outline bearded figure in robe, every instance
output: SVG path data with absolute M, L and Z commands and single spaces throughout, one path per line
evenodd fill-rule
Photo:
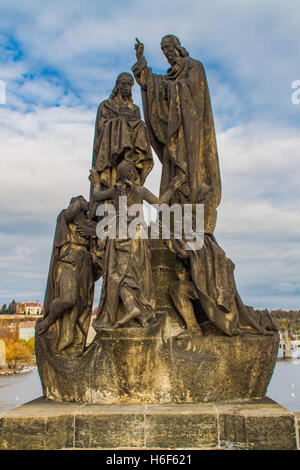
M 161 39 L 161 49 L 170 65 L 165 76 L 153 73 L 144 56 L 144 45 L 137 39 L 135 44 L 137 63 L 131 68 L 136 80 L 141 88 L 145 119 L 150 135 L 151 143 L 162 164 L 162 174 L 160 192 L 164 192 L 168 183 L 176 174 L 185 182 L 177 191 L 171 203 L 177 202 L 181 204 L 204 204 L 204 242 L 201 250 L 186 250 L 186 240 L 169 240 L 166 245 L 177 254 L 176 266 L 185 263 L 185 269 L 179 269 L 178 281 L 173 282 L 170 288 L 170 295 L 177 310 L 186 323 L 186 330 L 178 337 L 203 334 L 194 310 L 195 303 L 200 305 L 200 309 L 206 320 L 214 325 L 224 334 L 230 336 L 246 334 L 272 334 L 277 328 L 268 314 L 244 305 L 237 292 L 234 277 L 234 265 L 217 243 L 213 235 L 215 229 L 217 210 L 221 197 L 221 182 L 215 132 L 208 85 L 203 65 L 197 60 L 191 58 L 176 36 L 168 35 Z
M 113 187 L 116 183 L 117 166 L 124 160 L 130 160 L 134 165 L 137 172 L 137 184 L 143 185 L 148 174 L 153 167 L 153 160 L 149 134 L 146 125 L 141 119 L 139 107 L 133 103 L 132 94 L 132 88 L 134 84 L 134 79 L 131 74 L 126 72 L 118 75 L 115 85 L 109 98 L 101 103 L 98 108 L 95 126 L 93 149 L 92 169 L 98 173 L 101 190 L 106 190 Z M 106 242 L 99 240 L 92 240 L 91 246 L 91 250 L 101 270 L 102 260 L 104 254 Z M 93 220 L 96 216 L 96 211 L 99 204 L 94 197 L 94 187 L 91 181 L 90 196 L 90 216 Z
M 186 181 L 178 191 L 171 203 L 177 202 L 183 204 L 189 203 L 194 204 L 198 202 L 198 196 L 201 184 L 206 184 L 212 186 L 212 196 L 206 208 L 205 223 L 206 231 L 213 232 L 216 221 L 216 209 L 220 203 L 221 193 L 221 187 L 218 156 L 213 118 L 211 107 L 209 91 L 203 65 L 197 60 L 191 58 L 176 36 L 168 35 L 161 39 L 161 49 L 169 63 L 170 67 L 165 75 L 160 75 L 153 73 L 144 56 L 144 45 L 137 40 L 135 45 L 137 62 L 132 68 L 136 80 L 141 87 L 145 120 L 150 134 L 151 143 L 162 164 L 162 172 L 160 194 L 164 193 L 170 180 L 176 176 Z
M 92 168 L 98 172 L 103 190 L 113 187 L 116 182 L 116 168 L 121 161 L 128 159 L 134 163 L 138 173 L 138 184 L 143 185 L 148 174 L 151 170 L 153 166 L 153 161 L 148 132 L 145 123 L 141 120 L 140 109 L 133 103 L 132 94 L 132 87 L 135 81 L 130 73 L 121 73 L 117 78 L 115 85 L 109 98 L 101 103 L 98 108 L 95 127 Z

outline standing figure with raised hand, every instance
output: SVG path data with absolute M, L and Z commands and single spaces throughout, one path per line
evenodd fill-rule
M 208 87 L 204 68 L 200 61 L 191 58 L 176 36 L 172 35 L 165 35 L 161 41 L 161 49 L 170 66 L 165 75 L 155 74 L 148 65 L 144 55 L 144 45 L 137 39 L 135 44 L 137 63 L 131 68 L 138 83 L 141 87 L 145 121 L 150 134 L 151 143 L 162 164 L 162 172 L 160 194 L 164 193 L 170 180 L 175 176 L 183 177 L 186 181 L 177 192 L 173 202 L 195 204 L 202 183 L 212 186 L 212 196 L 206 210 L 205 223 L 206 231 L 213 232 L 216 221 L 216 209 L 220 203 L 221 193 L 221 187 L 218 156 L 214 124 Z

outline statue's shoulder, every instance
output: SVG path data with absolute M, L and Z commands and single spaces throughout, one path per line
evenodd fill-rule
M 188 77 L 192 76 L 196 77 L 197 75 L 198 79 L 203 80 L 205 76 L 205 70 L 203 64 L 198 60 L 190 57 L 186 57 L 184 60 L 183 74 Z
M 115 109 L 117 106 L 113 99 L 111 98 L 107 98 L 109 99 L 104 100 L 99 104 L 98 109 Z
M 113 99 L 109 98 L 100 103 L 98 107 L 97 114 L 97 119 L 99 119 L 102 117 L 111 118 L 118 114 L 119 108 L 117 104 L 115 103 Z
M 184 59 L 187 67 L 195 68 L 199 69 L 204 70 L 204 67 L 201 61 L 200 60 L 189 57 L 187 57 Z

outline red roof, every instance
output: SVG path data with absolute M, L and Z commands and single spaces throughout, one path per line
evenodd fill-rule
M 36 302 L 24 302 L 23 304 L 24 306 L 28 306 L 31 307 L 29 306 L 36 307 L 41 307 L 41 304 Z
M 34 321 L 29 321 L 27 322 L 20 322 L 19 325 L 21 327 L 35 327 L 36 322 Z

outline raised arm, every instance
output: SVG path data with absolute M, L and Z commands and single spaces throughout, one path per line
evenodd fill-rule
M 146 201 L 150 204 L 156 204 L 160 205 L 161 204 L 168 203 L 176 190 L 177 189 L 181 186 L 182 182 L 181 181 L 178 177 L 174 177 L 172 181 L 171 180 L 170 185 L 167 191 L 159 198 L 158 198 L 154 195 L 147 189 L 143 187 L 141 187 L 143 199 Z
M 132 71 L 138 84 L 144 89 L 146 89 L 147 83 L 147 62 L 144 56 L 144 45 L 136 38 L 135 48 L 137 61 L 132 68 Z
M 150 204 L 153 205 L 155 204 L 158 205 L 162 204 L 162 201 L 147 189 L 145 187 L 141 187 L 141 192 L 143 200 L 144 200 Z
M 103 201 L 113 199 L 114 192 L 114 188 L 110 188 L 105 190 L 97 189 L 94 188 L 93 196 L 95 201 Z
M 138 38 L 136 38 L 136 42 L 134 48 L 135 46 L 136 53 L 136 57 L 138 62 L 140 62 L 144 57 L 144 47 L 143 43 L 140 42 Z

